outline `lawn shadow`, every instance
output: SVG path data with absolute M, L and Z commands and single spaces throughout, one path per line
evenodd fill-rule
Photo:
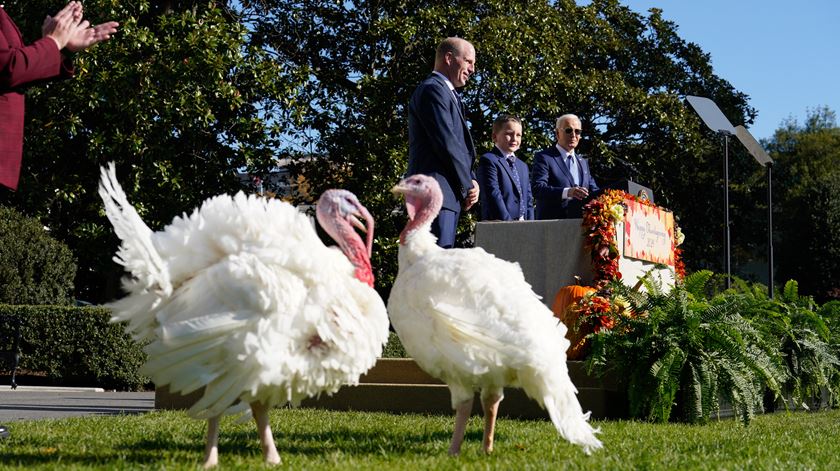
M 393 455 L 446 456 L 452 430 L 450 424 L 426 428 L 394 428 L 389 425 L 378 428 L 375 423 L 362 430 L 351 420 L 348 425 L 330 423 L 317 430 L 318 424 L 288 424 L 284 427 L 283 421 L 272 420 L 272 429 L 278 451 L 281 456 L 299 456 L 309 458 L 327 457 L 338 453 L 363 459 L 370 456 L 381 456 L 383 451 Z M 101 450 L 91 445 L 86 452 L 63 451 L 61 443 L 34 451 L 30 448 L 25 451 L 16 451 L 13 438 L 0 445 L 4 463 L 27 467 L 54 464 L 59 461 L 66 466 L 106 466 L 117 461 L 143 467 L 160 463 L 163 457 L 170 461 L 174 459 L 184 464 L 201 462 L 204 452 L 206 427 L 177 431 L 165 426 L 158 429 L 143 428 L 143 436 L 134 435 Z M 261 461 L 262 454 L 254 422 L 250 421 L 244 424 L 223 423 L 220 433 L 219 451 L 220 457 L 234 455 L 256 462 Z M 467 442 L 480 443 L 482 436 L 481 430 L 471 427 L 466 434 Z
M 310 457 L 327 456 L 335 452 L 358 457 L 381 455 L 384 450 L 393 454 L 437 455 L 446 453 L 451 436 L 451 430 L 445 429 L 423 431 L 419 430 L 388 431 L 378 430 L 359 430 L 350 426 L 333 425 L 320 431 L 307 430 L 299 431 L 283 430 L 283 423 L 272 423 L 272 429 L 277 449 L 281 456 L 298 455 Z M 203 453 L 206 436 L 202 434 L 194 437 L 194 442 L 173 442 L 166 432 L 134 442 L 126 442 L 121 447 L 125 460 L 138 463 L 148 463 L 150 455 L 152 461 L 164 451 L 176 451 L 196 454 L 199 458 Z M 219 449 L 220 455 L 235 454 L 246 456 L 262 456 L 257 433 L 252 421 L 249 428 L 240 427 L 227 431 L 222 427 L 220 432 Z M 479 430 L 467 430 L 466 441 L 480 442 L 483 433 Z

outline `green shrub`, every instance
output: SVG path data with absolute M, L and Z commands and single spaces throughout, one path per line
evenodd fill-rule
M 825 323 L 829 331 L 832 344 L 840 348 L 840 301 L 836 300 L 832 300 L 819 307 L 818 313 Z
M 831 303 L 819 309 L 812 297 L 799 295 L 799 283 L 790 279 L 771 301 L 763 287 L 740 282 L 733 287 L 734 294 L 744 298 L 742 315 L 750 320 L 780 352 L 789 377 L 782 390 L 798 405 L 803 403 L 813 408 L 836 405 L 840 384 L 840 360 L 837 355 L 837 337 L 832 335 L 830 325 L 834 317 Z
M 110 310 L 99 307 L 32 306 L 0 305 L 0 313 L 21 318 L 21 357 L 20 368 L 34 372 L 45 373 L 48 380 L 57 384 L 91 386 L 120 390 L 138 390 L 150 381 L 139 374 L 138 370 L 146 358 L 141 346 L 125 333 L 123 324 L 110 324 Z M 0 329 L 7 330 L 7 326 L 0 325 Z
M 74 258 L 69 248 L 64 244 L 52 238 L 37 219 L 25 217 L 13 209 L 0 206 L 0 303 L 21 305 L 26 304 L 32 305 L 49 304 L 64 305 L 72 303 L 73 291 L 73 282 L 76 271 Z
M 756 412 L 762 410 L 765 388 L 779 396 L 786 375 L 779 354 L 740 313 L 744 302 L 739 296 L 723 295 L 706 300 L 704 294 L 712 273 L 698 272 L 687 277 L 684 284 L 676 286 L 669 294 L 663 294 L 654 283 L 646 283 L 647 293 L 638 293 L 617 282 L 611 287 L 628 300 L 637 317 L 617 317 L 615 329 L 592 335 L 592 352 L 587 361 L 590 369 L 602 374 L 613 369 L 626 379 L 631 416 L 662 422 L 674 418 L 694 423 L 707 421 L 718 411 L 721 399 L 727 400 L 744 423 L 749 423 Z M 675 404 L 679 404 L 679 413 L 672 417 Z
M 389 337 L 387 343 L 383 349 L 382 358 L 404 358 L 408 357 L 408 356 L 398 336 L 395 332 L 389 332 Z
M 762 399 L 789 399 L 797 406 L 804 404 L 811 408 L 837 405 L 840 391 L 840 338 L 836 331 L 840 323 L 840 302 L 831 302 L 819 307 L 810 296 L 800 296 L 796 281 L 788 281 L 773 300 L 769 298 L 765 286 L 734 278 L 731 288 L 725 288 L 722 277 L 707 271 L 700 271 L 689 276 L 669 294 L 663 294 L 654 283 L 645 283 L 648 293 L 636 292 L 620 283 L 611 284 L 611 289 L 628 300 L 637 317 L 617 317 L 615 329 L 592 335 L 592 353 L 588 360 L 589 369 L 599 373 L 616 370 L 626 378 L 631 415 L 660 421 L 677 418 L 690 422 L 704 422 L 716 411 L 720 400 L 728 400 L 746 424 L 764 405 Z M 775 397 L 762 397 L 768 392 Z

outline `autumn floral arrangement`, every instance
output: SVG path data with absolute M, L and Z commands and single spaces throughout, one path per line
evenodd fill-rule
M 567 337 L 571 344 L 567 352 L 567 360 L 579 360 L 585 358 L 588 354 L 590 348 L 586 338 L 591 334 L 613 329 L 618 319 L 622 317 L 636 317 L 628 300 L 621 295 L 614 293 L 612 286 L 614 282 L 603 286 L 597 290 L 591 287 L 572 285 L 561 288 L 556 295 L 552 309 L 555 314 L 568 328 Z
M 595 278 L 594 285 L 598 290 L 611 281 L 621 279 L 619 267 L 620 252 L 616 240 L 616 223 L 623 221 L 625 212 L 624 199 L 627 194 L 620 190 L 606 190 L 597 198 L 586 204 L 583 213 L 583 226 L 586 232 L 585 237 L 585 246 L 590 252 L 592 259 Z
M 614 329 L 618 317 L 635 317 L 639 314 L 633 312 L 628 301 L 620 295 L 614 293 L 610 285 L 621 281 L 621 274 L 619 270 L 620 250 L 617 243 L 616 223 L 624 221 L 626 209 L 624 201 L 628 199 L 650 206 L 655 205 L 646 198 L 640 198 L 619 190 L 608 189 L 584 207 L 583 224 L 585 231 L 585 247 L 590 251 L 594 273 L 594 287 L 586 287 L 575 285 L 562 288 L 557 294 L 553 307 L 554 314 L 569 327 L 569 338 L 572 344 L 566 356 L 571 360 L 584 358 L 588 351 L 586 337 L 591 334 Z M 684 241 L 684 236 L 678 225 L 675 229 L 675 271 L 679 281 L 685 277 L 685 267 L 681 257 L 681 249 L 677 248 Z
M 612 281 L 621 280 L 621 274 L 619 270 L 620 249 L 617 244 L 616 229 L 616 223 L 624 221 L 626 209 L 624 202 L 626 198 L 647 206 L 656 206 L 648 199 L 635 196 L 621 190 L 607 189 L 599 197 L 587 203 L 584 207 L 582 224 L 585 230 L 585 247 L 590 250 L 595 275 L 594 286 L 599 289 Z M 685 266 L 682 260 L 682 251 L 679 247 L 684 240 L 684 235 L 679 227 L 675 225 L 675 248 L 674 253 L 676 274 L 679 280 L 685 279 Z

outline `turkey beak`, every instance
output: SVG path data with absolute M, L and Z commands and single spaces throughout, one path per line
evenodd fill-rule
M 391 189 L 391 191 L 395 196 L 404 194 L 407 189 L 407 187 L 402 183 L 404 182 L 400 182 Z
M 394 186 L 391 191 L 395 195 L 401 195 L 405 196 L 405 200 L 407 215 L 410 221 L 413 221 L 416 213 L 416 208 L 414 202 L 414 198 L 409 197 L 410 187 L 403 182 L 405 181 L 401 181 L 401 182 Z

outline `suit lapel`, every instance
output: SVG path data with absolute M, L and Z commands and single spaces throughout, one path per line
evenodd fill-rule
M 474 147 L 470 131 L 464 114 L 465 110 L 462 106 L 462 102 L 457 98 L 455 97 L 456 91 L 452 90 L 451 93 L 453 102 L 458 110 L 459 115 L 461 119 L 462 124 L 467 145 L 471 156 L 475 155 Z
M 464 112 L 458 99 L 455 95 L 456 91 L 450 90 L 448 85 L 441 77 L 434 73 L 429 75 L 440 84 L 439 85 L 448 91 L 451 98 L 451 102 L 456 109 L 462 125 L 466 143 L 471 157 L 475 157 L 474 145 Z
M 559 168 L 561 174 L 564 175 L 568 182 L 573 183 L 573 178 L 570 172 L 565 160 L 555 145 L 552 149 L 552 154 L 555 163 Z
M 587 187 L 589 186 L 588 182 L 589 178 L 589 174 L 587 165 L 584 161 L 580 156 L 576 156 L 577 160 L 580 170 L 580 186 Z

